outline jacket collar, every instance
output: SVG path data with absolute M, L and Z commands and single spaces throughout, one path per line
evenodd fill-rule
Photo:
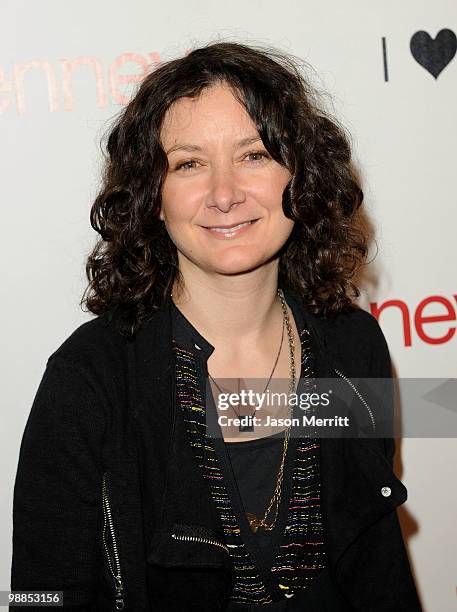
M 195 550 L 191 542 L 186 546 L 170 537 L 172 532 L 180 529 L 187 533 L 193 532 L 209 539 L 223 540 L 223 531 L 219 516 L 187 442 L 183 420 L 176 418 L 174 371 L 174 357 L 172 352 L 171 301 L 171 298 L 142 325 L 134 342 L 136 389 L 135 422 L 142 474 L 145 526 L 148 560 L 167 565 L 227 565 L 227 552 L 215 546 L 199 547 Z M 321 501 L 327 540 L 329 562 L 335 567 L 345 551 L 363 530 L 406 500 L 407 490 L 395 475 L 383 452 L 382 440 L 349 438 L 320 438 Z M 334 334 L 345 335 L 341 327 L 337 332 L 331 320 L 319 317 L 304 309 L 304 316 L 309 327 L 316 360 L 315 376 L 331 378 L 335 359 L 330 340 Z M 285 288 L 285 295 L 288 302 L 298 298 Z M 387 497 L 381 493 L 382 487 L 390 487 L 391 493 Z

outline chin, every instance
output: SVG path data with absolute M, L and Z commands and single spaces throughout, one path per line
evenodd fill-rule
M 220 274 L 232 275 L 246 273 L 262 266 L 266 261 L 265 259 L 257 257 L 219 257 L 217 261 L 211 262 L 206 267 Z

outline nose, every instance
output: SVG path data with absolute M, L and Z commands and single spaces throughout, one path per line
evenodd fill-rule
M 233 205 L 241 203 L 245 200 L 245 192 L 239 187 L 233 168 L 221 167 L 213 170 L 211 178 L 211 182 L 206 204 L 208 208 L 216 208 L 223 212 L 228 212 Z

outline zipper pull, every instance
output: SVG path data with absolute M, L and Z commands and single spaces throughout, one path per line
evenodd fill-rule
M 125 606 L 124 600 L 122 596 L 122 590 L 121 586 L 116 588 L 115 605 L 115 609 L 118 610 L 123 610 Z
M 115 599 L 115 606 L 116 610 L 123 610 L 125 605 L 124 600 L 122 596 L 123 587 L 119 578 L 118 580 L 119 584 L 115 587 L 116 592 Z

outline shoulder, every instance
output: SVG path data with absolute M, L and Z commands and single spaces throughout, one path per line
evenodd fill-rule
M 361 308 L 357 308 L 354 312 L 352 324 L 352 329 L 357 336 L 359 345 L 365 346 L 369 359 L 370 376 L 381 376 L 390 377 L 390 354 L 387 341 L 384 333 L 376 317 Z
M 373 342 L 378 343 L 385 339 L 383 332 L 376 318 L 369 312 L 356 305 L 353 305 L 345 309 L 321 319 L 327 331 L 336 337 L 344 341 L 353 341 L 359 344 L 367 345 Z
M 353 370 L 356 376 L 363 372 L 366 377 L 390 376 L 390 357 L 387 342 L 383 331 L 377 319 L 369 312 L 356 305 L 352 306 L 332 315 L 320 319 L 319 325 L 321 326 L 324 342 L 328 349 L 336 358 L 339 362 L 345 365 L 347 370 Z
M 116 367 L 120 367 L 125 357 L 127 338 L 121 335 L 115 326 L 112 318 L 105 314 L 93 318 L 79 325 L 56 349 L 48 358 L 48 364 L 54 363 L 85 371 L 92 371 L 97 370 L 99 373 Z
M 373 333 L 379 326 L 377 319 L 369 312 L 357 305 L 354 304 L 346 308 L 327 318 L 327 320 L 334 322 L 336 326 L 341 328 L 342 330 L 346 330 L 357 328 L 369 333 Z

